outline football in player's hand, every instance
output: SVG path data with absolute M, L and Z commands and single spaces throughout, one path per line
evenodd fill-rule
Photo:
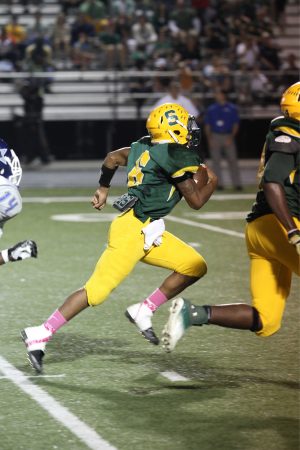
M 193 174 L 193 178 L 195 182 L 200 187 L 201 187 L 205 186 L 208 182 L 208 175 L 206 167 L 202 165 L 200 165 L 196 173 Z

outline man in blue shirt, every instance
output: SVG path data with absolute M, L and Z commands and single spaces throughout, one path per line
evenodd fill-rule
M 210 105 L 207 110 L 204 117 L 205 129 L 210 155 L 214 166 L 214 170 L 219 180 L 218 189 L 223 189 L 224 184 L 221 167 L 221 163 L 223 155 L 227 159 L 232 183 L 236 190 L 240 190 L 242 189 L 237 157 L 237 151 L 235 142 L 235 138 L 239 129 L 239 116 L 237 108 L 234 104 L 227 101 L 225 93 L 221 91 L 217 91 L 215 95 L 216 102 Z

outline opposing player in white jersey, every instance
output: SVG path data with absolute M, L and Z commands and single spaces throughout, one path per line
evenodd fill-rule
M 0 238 L 3 233 L 3 227 L 6 222 L 21 212 L 22 208 L 22 200 L 18 189 L 22 175 L 22 170 L 19 159 L 13 150 L 9 148 L 6 142 L 0 138 Z M 8 262 L 13 262 L 26 259 L 32 257 L 37 257 L 37 246 L 35 242 L 31 240 L 24 240 L 7 249 L 0 251 L 0 266 Z

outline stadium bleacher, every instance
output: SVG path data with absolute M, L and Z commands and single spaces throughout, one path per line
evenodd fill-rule
M 174 73 L 148 72 L 141 73 L 133 70 L 119 72 L 103 70 L 87 71 L 56 71 L 46 75 L 52 77 L 51 93 L 45 93 L 44 120 L 49 121 L 56 120 L 60 121 L 67 120 L 109 120 L 113 118 L 124 119 L 137 119 L 137 114 L 142 118 L 146 117 L 155 99 L 161 96 L 162 92 L 139 94 L 130 92 L 129 84 L 135 77 L 153 79 L 158 75 L 167 77 L 174 76 Z M 12 73 L 0 72 L 0 121 L 11 121 L 15 115 L 21 116 L 23 101 L 18 92 L 16 80 L 31 77 L 31 74 L 22 72 Z M 296 4 L 291 3 L 287 5 L 286 24 L 288 25 L 286 35 L 278 35 L 277 42 L 282 47 L 281 54 L 285 56 L 294 51 L 298 56 L 299 30 L 297 26 L 298 20 L 298 8 Z M 30 4 L 26 10 L 16 1 L 4 2 L 0 5 L 0 26 L 6 25 L 11 14 L 17 14 L 19 23 L 25 26 L 32 26 L 34 22 L 34 14 L 37 8 L 34 4 Z M 60 3 L 54 0 L 44 0 L 39 8 L 42 14 L 41 23 L 48 27 L 53 25 L 61 8 Z M 242 116 L 256 118 L 268 118 L 277 113 L 277 107 L 273 105 L 254 105 L 241 109 Z M 192 98 L 201 100 L 212 98 L 211 93 L 199 92 L 195 91 Z M 67 21 L 72 21 L 72 11 Z M 37 73 L 33 76 L 41 76 L 42 74 Z M 232 76 L 237 76 L 233 72 Z

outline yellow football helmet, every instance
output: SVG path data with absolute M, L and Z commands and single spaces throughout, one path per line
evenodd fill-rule
M 284 116 L 295 120 L 300 121 L 300 81 L 292 85 L 283 93 L 280 104 L 281 110 Z
M 146 123 L 146 127 L 151 137 L 151 143 L 173 143 L 186 144 L 189 139 L 189 132 L 188 128 L 189 114 L 183 107 L 175 103 L 166 103 L 157 107 L 153 110 L 150 113 Z

